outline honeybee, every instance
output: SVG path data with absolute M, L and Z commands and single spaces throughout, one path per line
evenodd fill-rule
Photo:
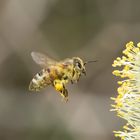
M 66 102 L 68 101 L 68 91 L 65 86 L 69 81 L 73 84 L 74 82 L 77 83 L 82 75 L 86 75 L 86 72 L 85 65 L 90 62 L 97 62 L 95 61 L 89 61 L 85 62 L 80 58 L 79 57 L 67 58 L 61 61 L 57 61 L 41 53 L 37 52 L 32 52 L 31 55 L 34 61 L 43 68 L 43 69 L 34 76 L 29 85 L 29 90 L 34 91 L 39 91 L 44 88 L 50 85 L 51 85 L 55 88 L 56 92 L 57 90 Z

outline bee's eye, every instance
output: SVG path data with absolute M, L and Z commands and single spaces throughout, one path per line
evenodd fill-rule
M 81 68 L 83 66 L 78 62 L 76 63 L 77 67 Z

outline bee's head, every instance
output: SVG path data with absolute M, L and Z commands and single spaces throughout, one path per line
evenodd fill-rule
M 96 62 L 98 61 L 96 60 L 94 60 L 83 62 L 83 60 L 78 57 L 73 57 L 73 62 L 74 68 L 79 74 L 83 74 L 86 75 L 86 72 L 85 65 L 89 63 Z
M 86 71 L 84 62 L 83 61 L 83 60 L 78 57 L 73 57 L 73 62 L 74 68 L 79 74 L 83 74 L 86 75 Z

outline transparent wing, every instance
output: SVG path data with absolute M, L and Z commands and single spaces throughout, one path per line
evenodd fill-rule
M 41 53 L 37 52 L 31 52 L 31 55 L 34 61 L 42 67 L 45 67 L 56 64 L 57 62 L 57 61 Z
M 67 64 L 73 64 L 73 59 L 67 58 L 61 61 L 60 62 L 60 63 Z

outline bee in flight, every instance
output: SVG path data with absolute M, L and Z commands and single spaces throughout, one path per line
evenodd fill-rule
M 29 90 L 34 91 L 39 91 L 43 88 L 47 87 L 47 86 L 51 85 L 55 88 L 56 92 L 57 90 L 66 102 L 68 101 L 68 91 L 65 86 L 70 80 L 71 83 L 78 82 L 82 74 L 86 75 L 86 71 L 85 66 L 86 64 L 92 62 L 97 62 L 95 61 L 90 61 L 84 62 L 81 58 L 77 57 L 69 58 L 65 59 L 62 61 L 57 61 L 41 53 L 36 52 L 32 52 L 31 55 L 34 61 L 38 64 L 43 68 L 40 72 L 35 75 L 31 81 L 29 86 Z

